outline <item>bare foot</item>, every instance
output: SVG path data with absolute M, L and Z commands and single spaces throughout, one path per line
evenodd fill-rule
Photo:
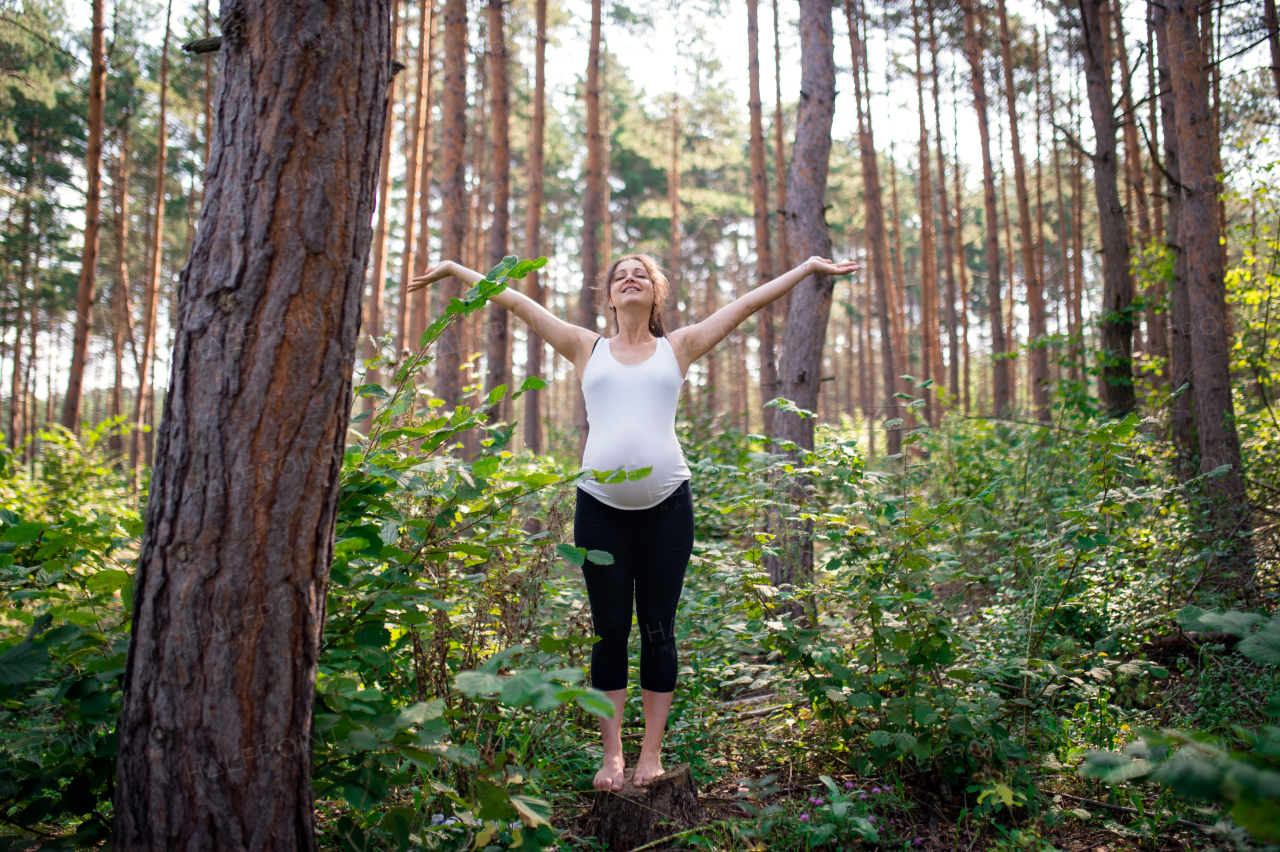
M 665 771 L 661 765 L 660 758 L 651 758 L 643 754 L 639 758 L 633 777 L 633 784 L 637 787 L 644 787 L 653 779 L 662 775 Z
M 593 788 L 600 791 L 622 791 L 624 783 L 625 758 L 620 754 L 612 757 L 606 757 L 602 763 L 602 767 L 596 774 L 593 781 Z

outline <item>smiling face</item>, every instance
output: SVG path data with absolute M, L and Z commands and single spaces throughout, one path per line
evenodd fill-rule
M 654 283 L 644 264 L 639 259 L 624 259 L 616 265 L 610 285 L 609 305 L 616 310 L 640 305 L 647 312 L 652 306 L 654 299 Z

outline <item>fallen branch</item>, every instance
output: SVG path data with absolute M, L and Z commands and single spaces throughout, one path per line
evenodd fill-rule
M 1064 793 L 1059 793 L 1062 797 L 1074 800 L 1089 807 L 1098 808 L 1140 816 L 1144 815 L 1136 809 L 1093 800 Z M 1174 824 L 1206 831 L 1212 831 L 1213 827 L 1178 818 Z

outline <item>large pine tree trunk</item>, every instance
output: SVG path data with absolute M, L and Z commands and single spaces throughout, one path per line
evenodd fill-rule
M 86 150 L 86 169 L 87 187 L 81 268 L 77 289 L 75 331 L 67 392 L 63 402 L 62 425 L 74 431 L 79 426 L 81 390 L 88 352 L 88 343 L 92 323 L 91 312 L 95 298 L 94 289 L 99 242 L 101 191 L 101 163 L 105 92 L 105 76 L 103 0 L 92 0 L 91 61 L 88 113 L 88 136 Z
M 854 12 L 852 0 L 845 0 L 845 10 L 850 36 L 858 121 L 859 145 L 866 226 L 866 239 L 871 260 L 871 271 L 875 284 L 876 312 L 879 318 L 885 413 L 890 420 L 898 418 L 898 404 L 894 395 L 898 385 L 897 358 L 904 349 L 891 321 L 888 243 L 884 221 L 883 196 L 870 119 L 870 87 L 865 93 L 867 103 L 864 108 L 863 72 L 865 55 L 865 41 L 862 37 L 861 20 Z M 887 431 L 888 454 L 897 454 L 901 448 L 901 428 L 892 428 Z M 868 317 L 870 313 L 870 299 L 868 299 Z
M 302 0 L 224 0 L 217 94 L 218 123 L 196 242 L 181 279 L 179 325 L 135 585 L 135 602 L 119 732 L 113 841 L 116 850 L 234 849 L 315 850 L 310 780 L 315 686 L 341 465 L 351 404 L 351 390 L 391 60 L 389 0 L 321 7 Z
M 832 15 L 830 0 L 800 0 L 801 92 L 796 134 L 788 178 L 787 229 L 799 255 L 830 258 L 831 241 L 824 214 L 835 94 Z M 817 407 L 824 345 L 834 282 L 828 275 L 813 275 L 802 280 L 794 289 L 785 332 L 784 356 L 780 368 L 780 395 L 813 412 Z M 775 417 L 775 431 L 779 438 L 806 448 L 814 447 L 814 420 L 780 412 Z M 793 583 L 811 572 L 813 551 L 810 523 L 805 526 L 798 560 L 783 563 L 787 576 L 773 578 L 775 583 Z
M 770 217 L 768 206 L 768 183 L 763 132 L 762 106 L 760 89 L 758 35 L 758 0 L 747 0 L 749 62 L 750 110 L 750 149 L 756 255 L 756 277 L 759 285 L 774 278 L 774 267 L 769 227 Z M 772 303 L 762 310 L 757 319 L 759 342 L 759 368 L 761 400 L 768 401 L 777 395 L 777 364 L 775 350 L 774 307 Z M 772 433 L 774 408 L 764 407 L 763 413 L 765 435 Z
M 983 163 L 987 266 L 987 286 L 988 306 L 991 331 L 991 370 L 993 414 L 998 417 L 1006 414 L 1011 402 L 1009 372 L 1003 359 L 1007 351 L 1002 309 L 999 236 L 994 169 L 991 156 L 988 119 L 988 103 L 985 87 L 982 40 L 978 30 L 980 24 L 974 0 L 963 0 L 965 51 L 970 67 L 975 109 L 977 114 Z
M 167 100 L 169 27 L 172 2 L 167 5 L 165 34 L 160 67 L 160 84 L 154 204 L 143 311 L 143 343 L 139 361 L 139 387 L 134 409 L 134 429 L 131 436 L 130 469 L 132 481 L 136 488 L 140 466 L 146 463 L 142 446 L 143 428 L 153 421 L 154 392 L 152 381 L 152 361 L 155 356 L 160 279 L 162 274 L 164 221 L 166 205 L 165 192 L 167 161 Z
M 1083 41 L 1082 50 L 1087 88 L 1095 137 L 1095 150 L 1093 156 L 1095 192 L 1103 257 L 1104 284 L 1100 323 L 1101 334 L 1100 369 L 1098 391 L 1100 402 L 1114 416 L 1126 416 L 1136 405 L 1131 362 L 1133 324 L 1131 314 L 1133 287 L 1129 264 L 1129 250 L 1125 214 L 1120 201 L 1117 176 L 1116 134 L 1117 124 L 1112 93 L 1110 48 L 1106 22 L 1108 0 L 1082 0 L 1080 7 L 1083 19 Z
M 1001 53 L 1015 177 L 1015 184 L 1018 206 L 1024 281 L 1028 308 L 1032 400 L 1040 420 L 1049 420 L 1049 384 L 1048 351 L 1043 344 L 1047 331 L 1046 327 L 1042 283 L 1037 260 L 1036 244 L 1032 237 L 1032 223 L 1025 163 L 1020 140 L 1017 103 L 1017 92 L 1014 86 L 1011 42 L 1005 0 L 998 0 Z
M 1164 141 L 1164 167 L 1170 177 L 1167 244 L 1174 253 L 1173 277 L 1170 283 L 1170 344 L 1169 385 L 1175 391 L 1185 383 L 1191 384 L 1171 402 L 1170 429 L 1176 452 L 1175 470 L 1179 480 L 1185 481 L 1196 475 L 1192 460 L 1197 450 L 1194 407 L 1194 374 L 1191 345 L 1192 318 L 1187 286 L 1187 252 L 1181 241 L 1181 212 L 1182 208 L 1181 169 L 1178 145 L 1177 109 L 1172 80 L 1169 57 L 1168 9 L 1157 5 L 1153 9 L 1153 26 L 1156 35 L 1162 132 Z
M 536 0 L 535 83 L 528 155 L 528 197 L 526 201 L 526 226 L 527 256 L 534 259 L 541 255 L 541 221 L 543 201 L 543 181 L 545 106 L 545 56 L 547 40 L 547 0 Z M 524 445 L 536 455 L 542 453 L 541 425 L 542 393 L 535 389 L 525 394 Z M 527 332 L 526 375 L 541 377 L 544 341 L 530 328 Z M 533 271 L 527 277 L 527 295 L 541 306 L 546 303 L 538 271 Z
M 1133 193 L 1138 222 L 1138 228 L 1141 239 L 1140 251 L 1152 237 L 1148 207 L 1148 201 L 1143 173 L 1141 152 L 1135 107 L 1132 92 L 1132 84 L 1122 12 L 1123 8 L 1121 0 L 1113 0 L 1113 19 L 1116 32 L 1117 64 L 1121 73 L 1124 145 L 1125 143 L 1125 168 Z
M 827 0 L 800 0 L 800 48 L 801 54 L 800 113 L 796 120 L 796 140 L 791 152 L 791 168 L 787 174 L 787 231 L 795 245 L 797 255 L 831 257 L 831 240 L 823 208 L 827 200 L 827 169 L 831 146 L 831 124 L 836 102 L 836 67 L 832 41 L 831 6 Z M 817 407 L 819 382 L 822 378 L 822 353 L 831 307 L 833 280 L 826 275 L 810 275 L 792 290 L 791 307 L 787 317 L 786 341 L 781 368 L 781 396 L 812 412 Z M 808 448 L 813 447 L 813 420 L 780 413 L 774 420 L 778 437 Z
M 467 0 L 445 0 L 444 11 L 445 27 L 442 93 L 441 207 L 442 260 L 466 261 L 464 255 L 469 216 L 468 194 L 466 185 L 467 63 Z M 463 341 L 459 322 L 448 324 L 437 342 L 435 393 L 450 407 L 456 406 L 462 394 Z M 450 299 L 462 297 L 461 280 L 451 277 L 438 284 L 439 305 L 447 305 Z
M 490 268 L 501 262 L 509 247 L 510 159 L 509 130 L 508 62 L 505 35 L 504 0 L 488 0 L 488 54 L 490 89 L 491 150 L 493 160 L 493 217 L 489 231 L 488 259 Z M 491 306 L 489 314 L 486 391 L 511 382 L 510 339 L 507 309 L 495 304 Z M 508 401 L 504 401 L 493 409 L 490 416 L 497 421 L 506 421 Z
M 1214 123 L 1209 104 L 1206 54 L 1197 40 L 1195 3 L 1190 0 L 1173 0 L 1168 7 L 1168 42 L 1179 47 L 1168 51 L 1175 102 L 1181 189 L 1178 239 L 1186 258 L 1187 292 L 1192 323 L 1190 337 L 1194 376 L 1195 420 L 1202 473 L 1224 465 L 1232 466 L 1225 474 L 1204 480 L 1207 494 L 1225 500 L 1228 510 L 1244 511 L 1246 496 L 1231 393 L 1229 320 L 1227 315 L 1217 203 L 1218 186 L 1214 164 Z

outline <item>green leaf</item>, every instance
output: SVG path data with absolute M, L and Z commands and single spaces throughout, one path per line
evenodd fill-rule
M 522 393 L 529 390 L 543 389 L 547 386 L 547 382 L 536 376 L 529 376 L 523 381 L 518 392 Z
M 350 538 L 335 543 L 334 550 L 335 556 L 361 550 L 367 547 L 369 542 L 362 538 Z
M 500 457 L 496 456 L 491 456 L 477 460 L 472 465 L 472 471 L 478 477 L 488 478 L 494 475 L 497 471 L 501 463 Z
M 476 671 L 458 673 L 455 679 L 455 686 L 466 696 L 473 699 L 483 694 L 488 695 L 500 692 L 503 686 L 502 680 L 492 673 Z
M 445 709 L 444 700 L 438 698 L 427 702 L 418 702 L 402 710 L 396 719 L 396 727 L 403 730 L 413 726 L 419 726 L 441 718 Z
M 645 467 L 633 470 L 627 473 L 627 480 L 632 481 L 638 481 L 649 476 L 652 472 L 652 466 Z
M 1276 666 L 1280 664 L 1280 617 L 1276 617 L 1265 624 L 1261 630 L 1241 641 L 1237 647 L 1239 653 L 1254 663 Z
M 130 575 L 122 570 L 103 570 L 89 576 L 86 581 L 86 585 L 90 591 L 96 594 L 113 592 L 124 587 L 130 581 Z
M 49 614 L 38 616 L 27 636 L 23 640 L 0 655 L 0 684 L 16 685 L 28 682 L 38 676 L 49 663 L 49 654 L 45 647 L 34 643 L 34 638 L 48 626 L 51 620 Z
M 592 689 L 574 697 L 575 702 L 584 710 L 600 717 L 613 718 L 615 711 L 614 704 L 604 692 Z
M 508 385 L 502 384 L 493 388 L 487 396 L 487 405 L 493 405 L 500 401 L 506 393 L 508 389 Z
M 535 828 L 541 825 L 549 826 L 552 807 L 550 803 L 540 799 L 518 795 L 510 795 L 511 804 L 515 807 L 523 822 L 531 828 Z
M 20 524 L 5 531 L 1 540 L 21 544 L 29 543 L 36 540 L 47 527 L 45 523 L 32 521 Z
M 598 565 L 610 565 L 615 563 L 614 557 L 608 552 L 601 550 L 594 549 L 586 551 L 586 559 Z
M 578 548 L 566 543 L 561 543 L 556 545 L 556 550 L 562 558 L 574 565 L 581 567 L 584 563 L 586 558 L 587 552 L 585 548 Z

